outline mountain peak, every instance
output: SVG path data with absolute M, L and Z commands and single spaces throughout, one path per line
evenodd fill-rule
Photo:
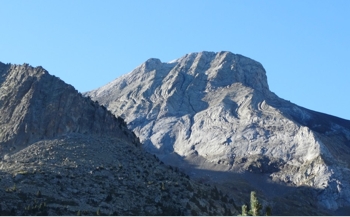
M 334 209 L 350 203 L 345 201 L 350 194 L 348 190 L 350 173 L 347 168 L 342 168 L 343 162 L 349 163 L 350 150 L 348 145 L 350 136 L 349 122 L 336 119 L 298 106 L 280 98 L 269 90 L 265 69 L 260 63 L 247 57 L 226 51 L 216 52 L 205 52 L 190 53 L 170 62 L 160 64 L 160 60 L 147 62 L 156 63 L 146 74 L 145 68 L 139 67 L 130 73 L 119 78 L 109 84 L 86 94 L 104 105 L 115 114 L 125 118 L 129 128 L 133 130 L 143 144 L 145 149 L 159 156 L 167 163 L 174 165 L 196 165 L 183 168 L 194 173 L 195 167 L 206 169 L 218 168 L 227 175 L 227 180 L 232 181 L 226 171 L 268 174 L 273 181 L 295 186 L 307 186 L 324 190 L 315 201 L 327 209 Z M 174 157 L 174 153 L 180 156 L 177 161 Z M 334 180 L 343 185 L 336 186 Z
M 133 135 L 124 136 L 120 129 L 127 128 L 122 120 L 116 120 L 115 116 L 102 107 L 96 102 L 84 97 L 72 86 L 67 84 L 60 79 L 51 75 L 43 67 L 33 67 L 27 64 L 21 65 L 9 65 L 0 70 L 0 110 L 1 108 L 0 124 L 2 127 L 0 135 L 0 143 L 3 144 L 0 156 L 9 151 L 18 150 L 25 147 L 29 144 L 42 139 L 50 138 L 71 133 L 92 134 L 108 136 L 114 136 L 120 134 L 121 137 L 133 137 Z M 90 123 L 93 119 L 93 124 Z
M 158 59 L 156 58 L 151 58 L 149 59 L 144 63 L 140 66 L 146 71 L 150 71 L 156 68 L 163 63 Z
M 198 73 L 204 73 L 210 88 L 225 87 L 237 82 L 262 92 L 265 93 L 269 92 L 269 87 L 267 81 L 266 71 L 260 63 L 245 56 L 226 51 L 214 52 L 203 51 L 199 52 L 189 53 L 182 57 L 174 60 L 167 63 L 167 67 L 171 66 L 176 70 L 190 74 L 195 76 Z M 150 59 L 141 65 L 153 66 L 147 69 L 159 69 L 163 67 L 159 59 Z

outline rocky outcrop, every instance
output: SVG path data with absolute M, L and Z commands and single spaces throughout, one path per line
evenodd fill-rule
M 303 108 L 280 98 L 269 90 L 265 71 L 261 64 L 246 57 L 228 52 L 202 52 L 190 54 L 168 63 L 163 63 L 157 59 L 150 59 L 131 72 L 98 89 L 85 94 L 104 105 L 113 113 L 124 118 L 129 128 L 133 130 L 148 151 L 155 154 L 168 164 L 179 165 L 185 160 L 193 165 L 192 170 L 199 168 L 211 170 L 213 167 L 228 174 L 232 172 L 236 173 L 251 172 L 269 176 L 268 181 L 296 187 L 305 186 L 315 190 L 315 199 L 319 205 L 329 210 L 334 210 L 342 206 L 350 205 L 349 192 L 350 127 L 349 121 Z M 171 156 L 175 153 L 180 156 L 177 161 Z M 188 164 L 184 164 L 184 169 L 188 169 Z
M 88 98 L 84 97 L 71 86 L 66 84 L 58 78 L 51 75 L 41 67 L 32 67 L 27 64 L 21 65 L 0 64 L 0 187 L 0 213 L 8 215 L 106 215 L 110 214 L 117 215 L 227 215 L 238 214 L 233 199 L 210 186 L 193 182 L 188 176 L 169 166 L 165 166 L 157 157 L 143 151 L 136 135 L 127 128 L 123 118 L 117 118 L 105 108 Z

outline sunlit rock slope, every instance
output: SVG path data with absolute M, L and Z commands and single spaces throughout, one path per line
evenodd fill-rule
M 265 70 L 261 64 L 249 58 L 228 52 L 202 52 L 188 54 L 181 58 L 164 64 L 158 59 L 150 59 L 129 73 L 102 87 L 85 94 L 107 107 L 114 114 L 125 118 L 129 128 L 133 130 L 148 151 L 155 154 L 165 162 L 188 169 L 188 164 L 182 164 L 183 161 L 190 162 L 193 168 L 197 168 L 239 173 L 247 172 L 268 175 L 270 181 L 296 187 L 305 186 L 315 190 L 315 198 L 309 198 L 325 209 L 335 210 L 344 205 L 350 205 L 350 175 L 349 171 L 350 155 L 350 121 L 306 109 L 280 98 L 269 90 Z

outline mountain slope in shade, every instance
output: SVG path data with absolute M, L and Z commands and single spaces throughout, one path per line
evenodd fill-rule
M 136 137 L 123 126 L 123 120 L 116 120 L 115 116 L 96 103 L 84 98 L 71 86 L 66 84 L 59 79 L 48 74 L 47 71 L 40 67 L 34 68 L 26 64 L 22 65 L 3 65 L 0 83 L 0 104 L 1 108 L 0 125 L 2 126 L 0 134 L 0 141 L 2 145 L 2 154 L 14 150 L 18 150 L 22 146 L 41 139 L 50 138 L 60 135 L 64 135 L 68 133 L 77 133 L 102 136 L 116 136 L 125 139 L 136 139 Z
M 259 184 L 264 180 L 268 183 L 280 183 L 284 186 L 309 188 L 313 192 L 309 199 L 327 210 L 336 210 L 341 207 L 350 205 L 350 175 L 349 171 L 350 155 L 350 121 L 304 108 L 282 99 L 269 90 L 265 71 L 261 64 L 249 58 L 228 52 L 202 52 L 188 54 L 181 58 L 164 64 L 159 59 L 150 59 L 129 73 L 102 87 L 84 94 L 105 106 L 113 113 L 124 118 L 130 128 L 140 139 L 146 150 L 157 155 L 160 159 L 169 164 L 179 166 L 197 178 L 206 179 L 211 182 L 221 182 L 231 185 L 230 175 L 238 173 L 248 177 L 252 175 L 261 177 L 256 182 L 246 179 L 259 190 L 266 191 Z M 218 178 L 199 171 L 222 171 L 224 175 Z M 284 193 L 280 192 L 275 194 L 283 197 Z
M 117 118 L 105 108 L 78 93 L 72 86 L 51 75 L 41 67 L 32 67 L 27 64 L 15 65 L 0 63 L 0 198 L 0 213 L 8 215 L 94 215 L 98 214 L 131 215 L 227 215 L 238 214 L 233 200 L 213 187 L 193 182 L 183 173 L 169 166 L 165 166 L 159 159 L 144 151 L 137 137 L 127 127 L 123 119 Z

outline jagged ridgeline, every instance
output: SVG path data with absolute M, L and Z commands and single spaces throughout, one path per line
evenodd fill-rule
M 210 186 L 193 182 L 188 176 L 174 168 L 163 164 L 157 157 L 145 152 L 135 134 L 128 129 L 122 118 L 117 118 L 102 106 L 77 92 L 72 86 L 68 85 L 58 78 L 51 75 L 41 67 L 34 68 L 27 64 L 15 65 L 0 63 L 0 206 L 0 214 L 13 215 L 93 215 L 97 214 L 130 215 L 234 215 L 239 213 L 231 197 Z
M 226 190 L 234 193 L 239 185 L 244 182 L 263 192 L 265 196 L 279 204 L 292 205 L 289 211 L 280 214 L 308 215 L 312 211 L 324 209 L 333 212 L 344 207 L 350 206 L 350 121 L 307 109 L 280 98 L 269 89 L 265 70 L 261 64 L 247 57 L 229 52 L 200 52 L 188 54 L 171 62 L 162 62 L 158 59 L 150 59 L 130 72 L 99 88 L 85 94 L 104 105 L 116 115 L 123 117 L 128 125 L 140 139 L 147 151 L 155 154 L 167 164 L 180 166 L 193 177 L 226 186 L 230 186 Z M 274 210 L 287 210 L 285 205 L 280 209 L 273 207 Z M 238 174 L 243 181 L 236 182 Z M 301 189 L 306 190 L 302 194 Z
M 87 98 L 82 97 L 72 86 L 65 83 L 57 77 L 51 75 L 41 67 L 34 68 L 26 64 L 22 65 L 3 65 L 1 68 L 1 84 L 0 101 L 1 111 L 0 122 L 1 126 L 0 139 L 2 146 L 2 153 L 15 151 L 26 145 L 39 140 L 72 133 L 101 136 L 110 136 L 126 140 L 131 139 L 137 146 L 137 138 L 126 127 L 124 121 L 120 118 L 118 119 L 103 107 Z

